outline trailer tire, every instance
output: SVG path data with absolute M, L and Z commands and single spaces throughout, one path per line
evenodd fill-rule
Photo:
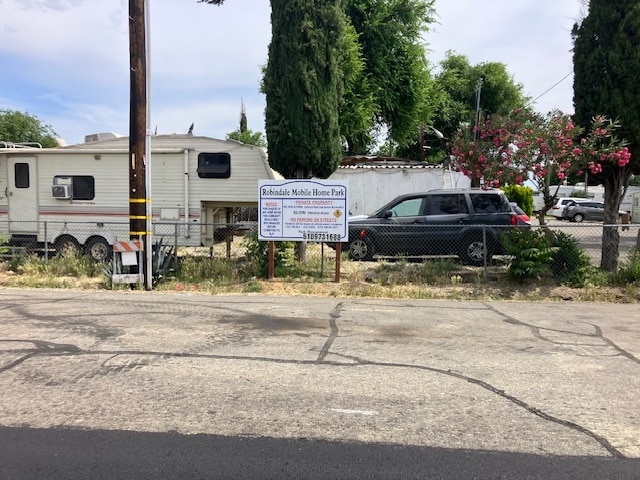
M 80 254 L 82 250 L 79 243 L 74 237 L 67 235 L 63 235 L 57 239 L 54 243 L 55 248 L 57 255 L 64 258 L 76 256 Z
M 113 247 L 102 237 L 93 237 L 88 240 L 85 247 L 87 253 L 94 262 L 99 263 L 104 263 L 110 261 L 112 257 Z

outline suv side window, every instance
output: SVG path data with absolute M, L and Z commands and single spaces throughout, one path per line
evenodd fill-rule
M 468 210 L 465 197 L 463 194 L 438 194 L 436 195 L 431 195 L 429 207 L 427 213 L 429 215 L 440 215 L 463 214 L 467 214 Z
M 484 214 L 491 213 L 507 213 L 511 211 L 508 201 L 502 195 L 496 194 L 491 194 L 471 193 L 470 195 L 473 206 L 476 213 Z
M 422 205 L 425 198 L 419 197 L 405 200 L 394 206 L 391 210 L 393 213 L 392 217 L 405 217 L 418 216 L 422 215 L 423 210 Z

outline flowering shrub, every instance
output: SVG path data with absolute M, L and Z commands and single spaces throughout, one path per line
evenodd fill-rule
M 460 130 L 454 135 L 450 147 L 456 169 L 476 181 L 483 179 L 485 187 L 496 187 L 507 184 L 521 184 L 529 179 L 536 183 L 545 198 L 545 212 L 552 206 L 555 195 L 549 191 L 550 184 L 559 184 L 571 173 L 582 174 L 585 168 L 594 174 L 600 172 L 606 162 L 623 168 L 629 161 L 631 155 L 624 143 L 613 134 L 619 126 L 605 117 L 595 117 L 588 134 L 574 124 L 571 117 L 559 111 L 552 111 L 546 117 L 517 110 L 507 117 L 489 117 L 477 127 L 468 127 Z

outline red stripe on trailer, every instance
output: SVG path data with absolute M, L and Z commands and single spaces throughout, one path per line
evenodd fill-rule
M 142 250 L 142 242 L 139 240 L 129 240 L 127 241 L 118 241 L 113 244 L 113 248 L 114 252 L 136 252 Z

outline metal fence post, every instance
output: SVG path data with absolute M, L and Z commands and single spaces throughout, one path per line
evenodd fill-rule
M 484 283 L 487 283 L 488 275 L 488 271 L 487 273 L 488 267 L 488 251 L 487 240 L 486 225 L 482 225 L 483 245 L 483 259 L 484 267 L 483 269 Z
M 48 263 L 49 255 L 48 257 L 49 250 L 48 237 L 47 230 L 48 224 L 47 226 L 47 221 L 44 221 L 44 235 L 45 241 L 44 245 L 45 249 L 45 263 Z
M 174 262 L 178 263 L 177 262 L 178 256 L 178 247 L 179 227 L 180 229 L 179 223 L 175 223 L 174 226 Z

